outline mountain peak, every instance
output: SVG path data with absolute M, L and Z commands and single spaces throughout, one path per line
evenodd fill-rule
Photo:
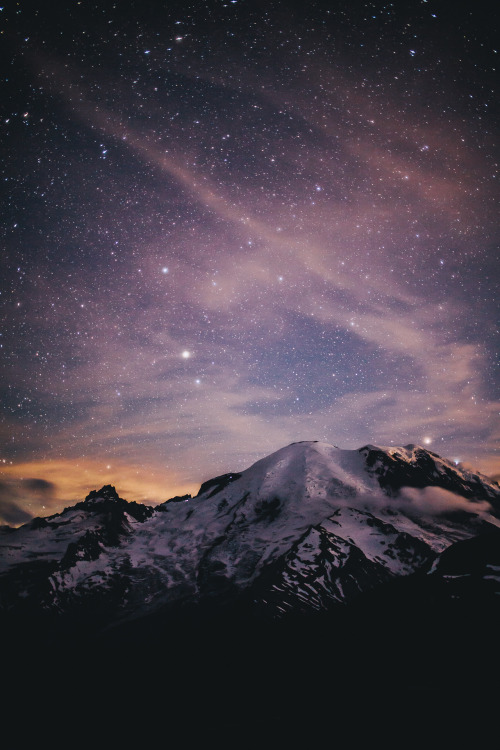
M 93 490 L 85 497 L 85 502 L 91 503 L 95 503 L 109 501 L 118 501 L 121 499 L 118 494 L 115 487 L 111 485 L 105 485 L 99 490 Z

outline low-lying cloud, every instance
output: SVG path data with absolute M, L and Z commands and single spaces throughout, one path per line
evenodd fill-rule
M 422 489 L 410 487 L 402 487 L 399 497 L 404 501 L 403 509 L 409 505 L 414 509 L 421 513 L 433 515 L 441 515 L 461 511 L 481 515 L 491 513 L 492 509 L 489 503 L 485 501 L 472 501 L 457 494 L 443 488 L 430 486 Z

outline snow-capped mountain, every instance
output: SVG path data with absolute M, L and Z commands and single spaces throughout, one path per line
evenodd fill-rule
M 153 508 L 121 499 L 111 485 L 90 493 L 85 501 L 48 518 L 37 518 L 17 529 L 0 528 L 0 584 L 2 613 L 9 619 L 38 614 L 83 618 L 92 630 L 159 612 L 174 612 L 194 605 L 242 603 L 249 611 L 271 620 L 292 613 L 320 612 L 356 601 L 360 595 L 416 573 L 456 581 L 470 577 L 469 565 L 488 588 L 500 592 L 500 569 L 497 551 L 500 547 L 500 487 L 483 476 L 466 471 L 420 447 L 384 448 L 369 446 L 349 452 L 321 442 L 291 443 L 242 472 L 222 475 L 204 483 L 196 497 L 175 498 Z
M 84 501 L 48 518 L 36 519 L 17 529 L 0 528 L 0 615 L 2 679 L 10 692 L 3 723 L 14 728 L 12 746 L 21 747 L 31 726 L 37 742 L 41 727 L 67 741 L 87 731 L 89 742 L 107 744 L 102 727 L 106 716 L 109 744 L 124 746 L 155 745 L 160 737 L 202 741 L 251 737 L 260 746 L 296 746 L 298 731 L 307 743 L 346 735 L 348 746 L 372 745 L 374 728 L 381 727 L 380 740 L 393 733 L 399 721 L 398 745 L 421 726 L 424 745 L 435 732 L 436 718 L 442 718 L 449 739 L 449 718 L 460 705 L 460 719 L 475 698 L 481 718 L 488 699 L 496 716 L 500 662 L 496 642 L 500 619 L 500 487 L 483 476 L 469 472 L 417 446 L 342 450 L 317 441 L 289 445 L 239 473 L 225 474 L 203 483 L 197 496 L 172 499 L 154 508 L 125 501 L 111 485 L 90 493 Z

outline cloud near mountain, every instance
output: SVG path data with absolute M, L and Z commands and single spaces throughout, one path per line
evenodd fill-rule
M 485 501 L 474 502 L 444 488 L 431 486 L 423 488 L 405 487 L 401 489 L 399 497 L 404 501 L 402 507 L 409 505 L 414 509 L 424 514 L 439 515 L 462 511 L 482 515 L 491 513 L 492 509 L 491 505 Z

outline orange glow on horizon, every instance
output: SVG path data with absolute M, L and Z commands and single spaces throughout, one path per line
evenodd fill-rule
M 161 503 L 177 495 L 197 494 L 201 483 L 190 482 L 161 467 L 147 466 L 143 465 L 139 467 L 122 462 L 114 461 L 107 463 L 95 460 L 82 460 L 59 459 L 26 462 L 3 466 L 0 470 L 0 479 L 12 488 L 13 496 L 18 504 L 34 516 L 49 516 L 84 499 L 91 490 L 110 484 L 114 486 L 120 496 L 127 500 L 153 505 Z M 24 482 L 35 479 L 50 483 L 44 493 L 29 492 Z

